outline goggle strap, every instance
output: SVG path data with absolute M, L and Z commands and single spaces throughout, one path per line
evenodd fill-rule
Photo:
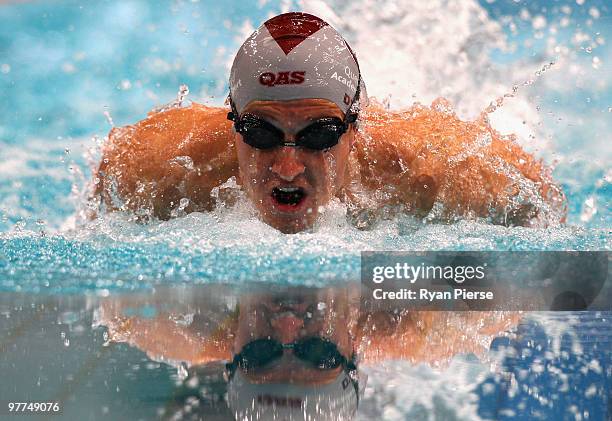
M 230 104 L 231 110 L 227 115 L 227 119 L 234 122 L 234 125 L 237 130 L 237 126 L 239 119 L 239 114 L 231 97 L 231 91 L 228 96 L 229 104 Z

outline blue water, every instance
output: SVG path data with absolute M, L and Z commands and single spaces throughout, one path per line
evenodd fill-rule
M 610 250 L 610 237 L 610 107 L 612 97 L 609 80 L 610 13 L 605 2 L 591 2 L 581 7 L 573 2 L 555 2 L 554 7 L 516 2 L 484 2 L 480 4 L 491 22 L 499 22 L 511 49 L 490 48 L 479 54 L 501 69 L 558 59 L 541 45 L 547 40 L 534 29 L 533 17 L 543 15 L 559 43 L 583 33 L 591 40 L 567 44 L 571 50 L 564 67 L 582 66 L 577 89 L 563 89 L 551 81 L 562 76 L 545 74 L 524 96 L 541 109 L 531 122 L 552 144 L 534 152 L 555 165 L 554 175 L 568 196 L 568 227 L 538 230 L 493 227 L 485 223 L 465 223 L 454 226 L 416 226 L 411 220 L 383 223 L 370 232 L 362 233 L 339 221 L 342 210 L 337 210 L 317 233 L 286 239 L 251 218 L 247 225 L 234 218 L 242 212 L 194 216 L 191 222 L 139 226 L 128 221 L 129 217 L 107 217 L 85 229 L 58 232 L 81 207 L 99 147 L 111 126 L 106 112 L 115 126 L 139 121 L 151 108 L 173 100 L 181 82 L 190 85 L 192 101 L 221 104 L 227 92 L 227 65 L 245 32 L 282 6 L 273 2 L 231 2 L 222 8 L 215 2 L 131 2 L 39 2 L 10 4 L 0 7 L 0 116 L 0 243 L 0 288 L 6 290 L 61 291 L 97 288 L 135 288 L 157 282 L 181 280 L 195 282 L 259 279 L 267 281 L 283 278 L 290 282 L 312 282 L 354 278 L 359 272 L 359 250 L 386 249 Z M 508 90 L 517 80 L 494 80 Z M 602 65 L 594 69 L 590 62 L 597 53 Z M 564 16 L 571 17 L 564 28 L 559 23 Z M 277 256 L 278 247 L 286 251 L 286 258 Z M 564 6 L 572 8 L 570 16 L 561 10 Z M 593 20 L 591 9 L 597 8 L 598 18 Z M 366 49 L 360 55 L 365 58 L 372 53 Z M 349 8 L 337 6 L 351 17 Z M 294 259 L 302 270 L 293 270 Z M 407 5 L 397 13 L 409 13 Z M 586 45 L 596 45 L 587 54 Z
M 612 355 L 610 348 L 611 334 L 609 313 L 582 312 L 571 314 L 557 314 L 552 318 L 559 323 L 573 323 L 578 329 L 559 335 L 558 350 L 540 322 L 524 323 L 519 326 L 517 340 L 496 339 L 491 346 L 492 350 L 503 349 L 506 356 L 503 362 L 504 370 L 503 374 L 492 375 L 480 384 L 476 390 L 480 398 L 479 415 L 485 418 L 504 419 L 575 419 L 579 417 L 601 420 L 607 419 L 611 416 L 612 376 L 610 362 Z M 578 345 L 581 352 L 575 352 Z

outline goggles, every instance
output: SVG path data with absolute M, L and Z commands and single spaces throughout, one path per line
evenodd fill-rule
M 235 356 L 232 362 L 227 364 L 226 367 L 231 378 L 237 367 L 239 367 L 246 372 L 254 369 L 261 368 L 276 360 L 281 358 L 285 349 L 292 349 L 295 357 L 321 370 L 330 370 L 342 366 L 346 371 L 350 372 L 356 370 L 354 362 L 347 360 L 339 351 L 336 345 L 327 339 L 319 337 L 309 337 L 290 344 L 283 344 L 276 340 L 263 338 L 255 340 L 246 344 L 242 349 L 240 353 Z
M 348 129 L 350 124 L 357 120 L 357 114 L 348 114 L 344 120 L 335 117 L 331 118 L 323 118 L 316 120 L 296 134 L 293 142 L 286 142 L 284 132 L 279 129 L 270 123 L 253 114 L 247 113 L 237 119 L 234 112 L 228 113 L 228 119 L 234 121 L 235 131 L 241 134 L 245 143 L 255 148 L 264 150 L 282 146 L 296 146 L 312 150 L 321 151 L 326 150 L 338 144 L 341 137 Z
M 284 132 L 256 115 L 249 113 L 240 116 L 231 97 L 231 91 L 228 99 L 232 110 L 227 115 L 227 119 L 234 122 L 235 131 L 241 134 L 245 143 L 255 148 L 264 150 L 282 146 L 296 146 L 317 151 L 326 150 L 338 144 L 341 137 L 358 118 L 358 105 L 354 111 L 354 105 L 359 102 L 361 87 L 361 74 L 359 79 L 355 95 L 343 120 L 336 117 L 318 119 L 296 134 L 294 142 L 286 142 Z

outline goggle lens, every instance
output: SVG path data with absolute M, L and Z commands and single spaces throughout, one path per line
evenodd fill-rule
M 326 150 L 338 144 L 341 136 L 346 132 L 349 125 L 338 118 L 323 118 L 314 122 L 299 132 L 295 138 L 295 144 L 285 142 L 285 136 L 283 132 L 271 124 L 252 114 L 244 114 L 235 124 L 236 131 L 241 134 L 245 143 L 258 149 L 269 149 L 280 146 L 299 146 L 307 149 L 316 150 Z
M 329 341 L 318 338 L 311 338 L 301 342 L 295 346 L 295 355 L 301 359 L 311 363 L 320 369 L 334 369 L 341 365 L 342 361 L 342 357 L 339 352 L 336 345 Z
M 295 356 L 301 360 L 309 363 L 320 369 L 333 369 L 338 367 L 343 363 L 344 359 L 333 342 L 326 339 L 315 337 L 311 337 L 290 345 L 283 345 L 279 342 L 271 339 L 259 339 L 245 345 L 239 355 L 237 361 L 241 368 L 246 371 L 262 367 L 273 361 L 281 358 L 283 353 L 283 348 L 293 348 Z

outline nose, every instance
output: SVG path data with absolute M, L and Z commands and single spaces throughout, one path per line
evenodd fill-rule
M 283 344 L 294 343 L 304 325 L 304 321 L 300 318 L 298 318 L 292 315 L 288 315 L 286 316 L 282 316 L 271 321 L 271 325 L 276 332 L 279 338 Z
M 271 166 L 272 171 L 285 181 L 293 181 L 298 176 L 304 172 L 305 167 L 299 159 L 297 154 L 298 152 L 295 147 L 283 146 L 277 152 L 274 164 Z

